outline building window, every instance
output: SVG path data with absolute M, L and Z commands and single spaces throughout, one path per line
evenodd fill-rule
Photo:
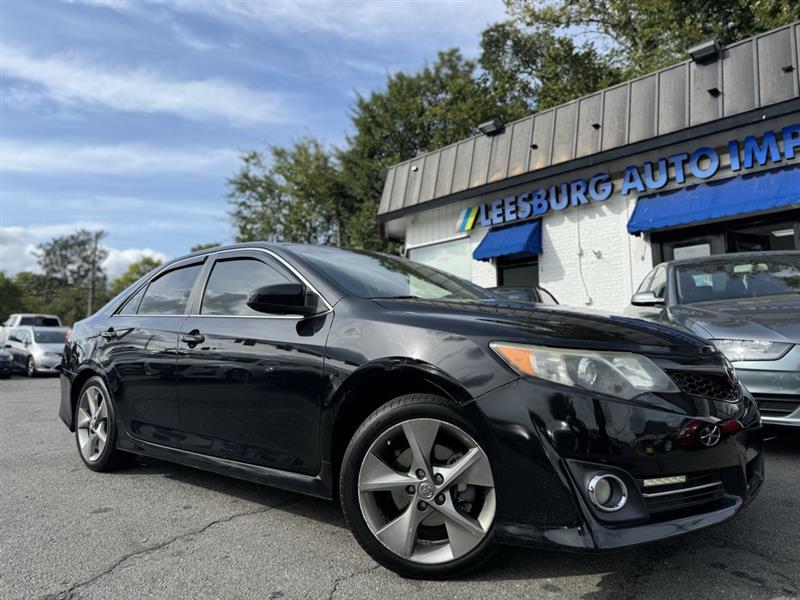
M 498 284 L 501 287 L 529 288 L 530 287 L 537 287 L 539 282 L 538 275 L 538 257 L 528 257 L 512 259 L 505 257 L 498 257 L 497 262 Z
M 471 280 L 471 261 L 470 242 L 468 236 L 456 240 L 408 249 L 407 254 L 409 259 L 453 274 L 467 280 Z

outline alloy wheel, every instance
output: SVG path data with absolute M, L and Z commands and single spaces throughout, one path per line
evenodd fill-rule
M 384 546 L 398 556 L 417 563 L 441 564 L 466 555 L 485 539 L 494 520 L 496 508 L 494 482 L 488 457 L 478 443 L 458 426 L 438 419 L 421 418 L 404 421 L 388 429 L 373 442 L 362 461 L 358 478 L 359 506 L 369 529 Z
M 95 462 L 100 458 L 106 445 L 108 433 L 108 401 L 103 391 L 99 387 L 91 386 L 85 390 L 80 399 L 77 414 L 77 425 L 79 445 L 82 456 L 89 462 Z
M 32 356 L 29 356 L 27 363 L 27 366 L 26 371 L 28 376 L 31 377 L 35 374 L 35 364 L 34 360 Z

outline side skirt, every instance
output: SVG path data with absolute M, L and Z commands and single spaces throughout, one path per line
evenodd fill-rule
M 330 464 L 325 462 L 319 475 L 313 476 L 294 473 L 271 468 L 188 451 L 134 439 L 120 426 L 118 432 L 117 447 L 122 450 L 220 474 L 324 499 L 332 499 L 332 491 L 329 483 L 332 479 Z

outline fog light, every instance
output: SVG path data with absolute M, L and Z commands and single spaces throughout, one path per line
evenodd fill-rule
M 606 512 L 614 512 L 623 508 L 627 502 L 628 497 L 627 488 L 623 481 L 615 475 L 607 473 L 605 474 L 595 475 L 590 481 L 587 488 L 590 500 L 599 509 Z

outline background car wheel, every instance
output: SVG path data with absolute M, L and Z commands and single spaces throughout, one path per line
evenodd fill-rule
M 27 360 L 26 367 L 26 373 L 28 377 L 34 377 L 36 374 L 36 368 L 34 358 L 30 355 Z
M 405 577 L 439 579 L 460 576 L 486 562 L 494 553 L 495 488 L 490 462 L 473 428 L 452 403 L 441 397 L 425 394 L 413 394 L 400 397 L 381 407 L 369 416 L 355 433 L 345 453 L 340 476 L 340 493 L 344 515 L 359 543 L 379 563 Z
M 79 453 L 86 466 L 95 471 L 110 471 L 130 464 L 135 459 L 135 455 L 116 449 L 117 428 L 114 408 L 107 390 L 101 378 L 93 377 L 86 382 L 81 391 L 75 409 L 75 437 Z

